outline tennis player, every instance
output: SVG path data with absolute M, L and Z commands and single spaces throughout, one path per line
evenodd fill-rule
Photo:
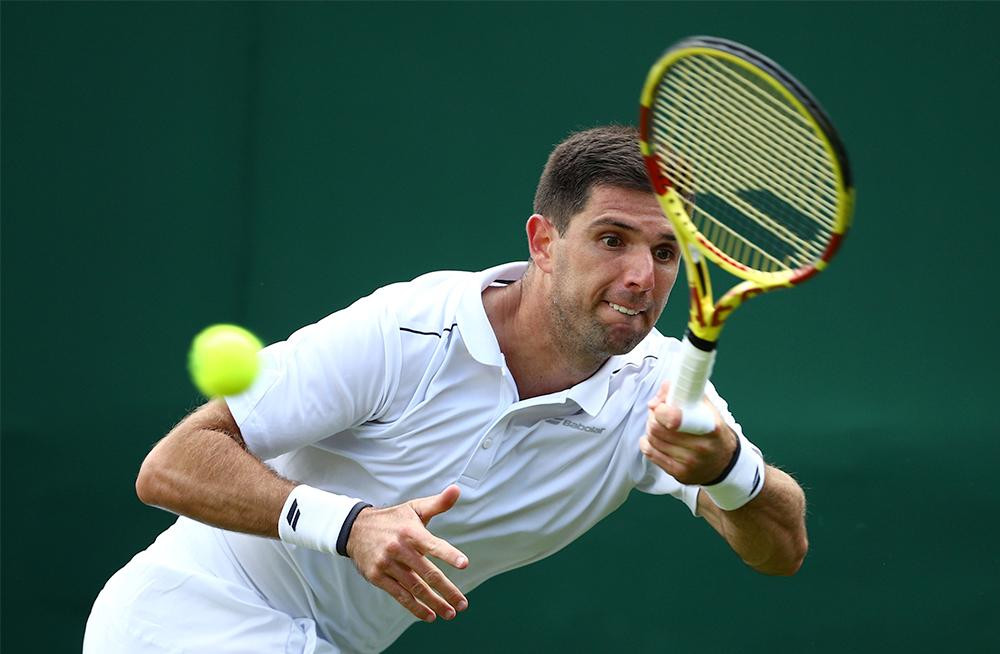
M 385 649 L 415 620 L 453 619 L 468 606 L 467 593 L 495 574 L 540 560 L 567 545 L 623 503 L 632 490 L 674 497 L 712 525 L 748 565 L 765 574 L 793 574 L 807 552 L 803 492 L 789 476 L 766 464 L 711 386 L 705 398 L 716 428 L 698 437 L 680 432 L 681 411 L 664 405 L 666 378 L 678 344 L 653 328 L 679 272 L 677 243 L 650 189 L 633 128 L 602 127 L 573 134 L 553 151 L 544 169 L 526 230 L 531 262 L 504 264 L 481 272 L 437 272 L 387 286 L 262 351 L 263 371 L 251 389 L 239 396 L 209 402 L 184 419 L 148 453 L 135 484 L 141 500 L 182 516 L 108 582 L 93 605 L 83 645 L 88 654 L 164 652 L 375 652 Z

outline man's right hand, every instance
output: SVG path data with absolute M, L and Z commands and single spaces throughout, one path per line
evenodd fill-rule
M 426 557 L 433 556 L 459 569 L 467 568 L 468 560 L 464 554 L 444 540 L 436 537 L 427 530 L 426 525 L 435 516 L 452 508 L 459 498 L 460 488 L 452 484 L 438 495 L 412 500 L 403 504 L 382 509 L 366 508 L 359 513 L 351 529 L 346 549 L 361 573 L 369 582 L 387 592 L 416 617 L 426 622 L 432 622 L 437 615 L 449 620 L 469 605 L 463 593 Z

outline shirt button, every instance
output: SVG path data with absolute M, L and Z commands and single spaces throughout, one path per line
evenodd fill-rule
M 482 448 L 484 449 L 488 449 L 491 447 L 492 443 L 492 438 L 488 437 L 483 440 L 482 444 Z

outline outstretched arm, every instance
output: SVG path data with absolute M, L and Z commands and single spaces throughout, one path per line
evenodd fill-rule
M 763 487 L 755 497 L 738 508 L 726 511 L 719 507 L 702 486 L 698 496 L 698 511 L 727 542 L 746 564 L 761 573 L 775 575 L 792 575 L 799 569 L 808 549 L 805 521 L 805 498 L 802 489 L 789 475 L 772 466 L 766 466 Z M 691 485 L 716 484 L 737 451 L 738 438 L 710 403 L 705 402 L 715 415 L 715 428 L 706 434 L 690 434 L 678 431 L 682 415 L 680 410 L 665 404 L 668 385 L 664 384 L 649 406 L 646 434 L 640 439 L 639 446 L 645 456 L 680 482 Z
M 805 524 L 805 494 L 792 477 L 775 467 L 767 466 L 764 486 L 759 495 L 741 508 L 731 511 L 724 511 L 715 505 L 703 489 L 698 494 L 698 512 L 728 543 L 744 562 L 758 572 L 771 575 L 792 575 L 800 568 L 808 548 L 808 542 Z

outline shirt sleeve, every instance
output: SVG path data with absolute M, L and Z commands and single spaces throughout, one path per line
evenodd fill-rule
M 380 293 L 376 292 L 346 308 L 297 331 L 286 340 L 269 346 L 261 352 L 261 371 L 251 388 L 239 395 L 225 398 L 249 450 L 263 459 L 269 459 L 313 443 L 375 418 L 387 407 L 398 385 L 401 353 L 397 320 Z

